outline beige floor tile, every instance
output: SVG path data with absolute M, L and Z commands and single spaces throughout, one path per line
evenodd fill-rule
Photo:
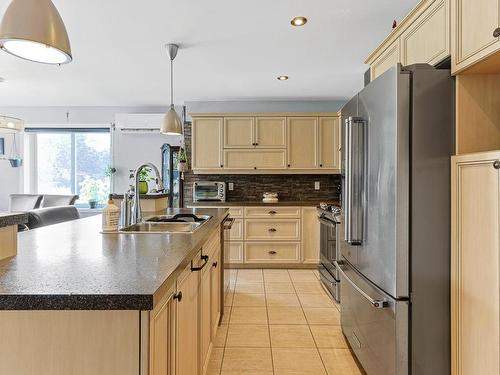
M 301 306 L 297 296 L 294 294 L 267 294 L 266 297 L 267 306 L 290 307 L 299 307 Z
M 287 270 L 270 269 L 266 269 L 264 270 L 263 271 L 264 277 L 264 281 L 267 282 L 291 282 L 289 275 Z
M 267 294 L 276 294 L 274 293 L 283 294 L 290 293 L 295 294 L 295 290 L 293 287 L 292 283 L 286 282 L 266 282 L 265 285 L 265 290 Z
M 274 367 L 274 375 L 304 375 L 308 374 L 319 375 L 327 375 L 317 349 L 315 348 L 273 348 L 272 351 Z
M 242 293 L 255 294 L 264 293 L 264 283 L 247 283 L 237 282 L 235 290 L 235 293 Z
M 217 332 L 213 342 L 213 346 L 217 348 L 223 347 L 225 346 L 228 329 L 228 325 L 220 325 L 217 330 Z
M 338 310 L 334 307 L 328 308 L 303 308 L 306 317 L 309 325 L 314 325 L 318 324 L 323 325 L 340 325 L 340 314 Z
M 222 366 L 222 374 L 263 374 L 267 372 L 272 373 L 272 367 L 271 352 L 270 348 L 226 348 L 224 354 Z
M 308 325 L 270 325 L 271 346 L 274 348 L 315 348 L 315 344 Z
M 327 370 L 329 375 L 361 375 L 363 374 L 359 369 L 349 349 L 319 349 L 321 357 Z
M 312 282 L 294 282 L 294 286 L 297 293 L 298 294 L 319 294 L 324 295 L 326 294 L 320 282 L 321 281 L 316 281 Z
M 315 341 L 318 348 L 330 348 L 347 349 L 348 347 L 347 342 L 341 330 L 341 326 L 337 325 L 311 325 L 310 327 Z
M 318 280 L 316 276 L 313 271 L 314 270 L 289 270 L 289 274 L 293 282 L 313 282 Z
M 207 369 L 206 375 L 215 375 L 219 374 L 221 369 L 223 356 L 224 349 L 222 348 L 213 348 L 210 356 L 209 363 Z
M 232 307 L 228 306 L 225 306 L 224 309 L 224 313 L 221 321 L 221 325 L 228 324 L 229 322 L 230 317 L 231 313 Z
M 262 293 L 260 294 L 235 293 L 234 296 L 233 306 L 238 307 L 251 307 L 266 306 L 266 295 Z
M 226 345 L 226 347 L 270 347 L 269 332 L 267 325 L 241 325 L 231 324 L 229 328 Z
M 269 324 L 307 324 L 302 308 L 298 307 L 268 307 Z
M 231 292 L 227 292 L 224 296 L 224 306 L 232 306 L 233 302 L 234 295 L 234 291 L 229 291 Z
M 267 324 L 267 313 L 265 307 L 233 307 L 231 313 L 230 324 Z
M 237 279 L 237 283 L 240 282 L 251 282 L 249 283 L 255 282 L 260 283 L 264 281 L 263 276 L 262 270 L 260 269 L 256 270 L 252 270 L 240 269 L 238 272 Z
M 331 298 L 325 294 L 300 294 L 298 295 L 301 305 L 304 307 L 335 307 L 333 303 Z

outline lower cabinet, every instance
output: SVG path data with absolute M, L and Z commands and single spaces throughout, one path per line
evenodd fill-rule
M 452 344 L 452 375 L 499 374 L 500 370 L 500 151 L 489 152 L 456 156 L 452 158 L 452 260 L 451 264 Z
M 221 315 L 221 278 L 220 274 L 221 254 L 220 231 L 216 231 L 203 246 L 201 250 L 191 263 L 186 267 L 177 280 L 177 285 L 166 294 L 165 300 L 158 305 L 150 314 L 149 363 L 149 375 L 203 375 L 207 371 L 213 340 L 216 334 Z

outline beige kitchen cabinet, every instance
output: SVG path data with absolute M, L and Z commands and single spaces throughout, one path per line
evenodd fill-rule
M 254 121 L 254 117 L 224 117 L 224 124 L 223 135 L 224 142 L 223 144 L 224 148 L 254 148 Z
M 222 153 L 223 118 L 194 118 L 192 125 L 192 168 L 195 170 L 210 170 L 223 168 Z
M 244 243 L 242 242 L 237 242 L 231 241 L 230 246 L 230 255 L 229 260 L 231 264 L 239 264 L 243 263 L 244 259 Z
M 213 259 L 210 258 L 206 267 L 201 270 L 200 299 L 200 352 L 200 361 L 202 368 L 202 375 L 206 372 L 208 366 L 210 353 L 212 336 L 211 301 L 212 296 L 211 285 L 211 266 Z
M 375 79 L 391 67 L 401 62 L 400 39 L 398 38 L 389 45 L 373 62 L 370 67 L 371 80 Z
M 224 149 L 224 162 L 225 170 L 273 170 L 286 169 L 286 151 L 283 149 L 261 149 L 257 150 L 239 149 Z
M 150 375 L 175 375 L 175 342 L 176 338 L 175 331 L 175 287 L 167 293 L 167 298 L 161 303 L 159 308 L 155 308 L 151 313 L 150 320 Z
M 430 5 L 421 15 L 402 32 L 401 38 L 401 60 L 403 65 L 408 65 L 418 63 L 426 63 L 434 65 L 442 61 L 450 55 L 450 41 L 449 0 L 434 0 Z
M 474 73 L 500 73 L 500 0 L 451 0 L 451 27 L 452 72 L 455 74 L 487 58 L 491 59 L 490 63 L 485 64 L 484 69 L 476 71 Z
M 300 263 L 300 242 L 245 242 L 245 263 Z
M 177 329 L 176 348 L 176 374 L 195 375 L 199 375 L 200 357 L 200 336 L 201 336 L 199 320 L 199 293 L 200 281 L 199 272 L 191 270 L 191 264 L 183 271 L 183 273 L 179 278 L 177 284 L 177 295 L 180 297 L 177 304 L 176 325 Z M 201 263 L 199 254 L 193 262 L 196 265 Z
M 452 250 L 451 273 L 452 335 L 452 375 L 500 374 L 500 368 L 500 195 L 500 151 L 489 152 L 456 156 L 452 157 Z
M 211 298 L 211 335 L 212 343 L 215 338 L 219 324 L 221 316 L 221 274 L 220 270 L 221 264 L 221 257 L 220 246 L 213 255 L 211 265 L 210 272 Z
M 316 207 L 302 207 L 302 212 L 302 263 L 309 263 L 318 264 L 320 259 L 320 224 L 318 220 Z
M 319 146 L 319 167 L 322 169 L 333 169 L 340 170 L 340 144 L 341 146 L 340 138 L 341 134 L 340 123 L 340 117 L 319 117 L 319 141 L 318 139 Z
M 254 140 L 256 148 L 286 148 L 286 117 L 256 117 L 255 122 Z
M 232 225 L 230 232 L 230 240 L 232 241 L 236 241 L 243 240 L 243 219 L 235 219 Z
M 300 218 L 301 212 L 299 207 L 262 207 L 257 206 L 253 207 L 244 207 L 244 217 L 247 219 L 257 219 L 261 218 L 266 219 L 281 218 L 279 219 L 292 218 Z
M 318 169 L 318 117 L 294 117 L 287 119 L 288 151 L 288 169 L 300 169 L 304 170 L 309 169 Z
M 244 229 L 246 241 L 258 240 L 260 241 L 265 240 L 269 241 L 282 240 L 290 241 L 291 240 L 300 240 L 300 219 L 244 219 L 245 225 Z

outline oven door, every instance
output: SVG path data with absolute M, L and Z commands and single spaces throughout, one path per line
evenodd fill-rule
M 221 201 L 222 193 L 219 182 L 195 182 L 193 185 L 193 199 L 195 202 L 212 201 Z
M 339 259 L 338 257 L 337 234 L 336 236 L 337 228 L 336 223 L 323 216 L 319 216 L 320 226 L 320 261 L 324 266 L 333 276 L 337 280 L 339 280 L 339 274 L 334 262 Z

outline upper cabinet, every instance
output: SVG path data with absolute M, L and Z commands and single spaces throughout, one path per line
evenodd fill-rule
M 210 170 L 223 168 L 222 157 L 222 145 L 223 123 L 223 118 L 198 118 L 193 119 L 192 128 L 192 168 L 196 170 Z
M 318 169 L 318 121 L 317 117 L 295 117 L 293 118 L 288 118 L 287 126 L 288 140 L 288 168 L 293 169 Z
M 435 65 L 447 58 L 450 54 L 449 0 L 422 0 L 400 23 L 374 52 L 367 58 L 366 63 L 370 65 L 371 79 L 375 79 L 393 65 L 400 63 L 407 65 L 418 63 L 426 63 Z
M 455 74 L 478 63 L 481 63 L 473 73 L 496 73 L 500 72 L 500 0 L 452 0 L 451 12 L 452 16 L 452 69 Z
M 284 113 L 270 116 L 253 114 L 230 115 L 220 114 L 198 116 L 193 114 L 192 166 L 194 173 L 205 174 L 231 173 L 236 174 L 267 173 L 340 173 L 340 129 L 338 113 L 300 114 L 290 114 Z
M 341 134 L 340 123 L 340 117 L 319 117 L 319 140 L 318 138 L 319 145 L 319 167 L 327 169 L 340 169 L 340 144 L 341 146 L 340 138 Z

